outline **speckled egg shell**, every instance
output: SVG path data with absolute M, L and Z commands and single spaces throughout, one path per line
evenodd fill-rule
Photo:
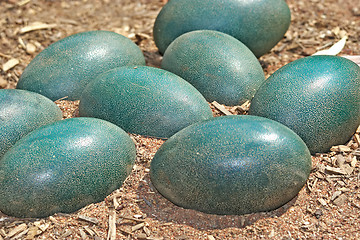
M 62 119 L 62 113 L 55 103 L 49 99 L 39 94 L 23 90 L 7 89 L 1 89 L 0 92 L 0 159 L 4 154 L 4 153 L 22 137 L 35 129 L 39 127 Z
M 161 66 L 164 69 L 176 74 L 192 84 L 209 102 L 216 101 L 222 104 L 229 105 L 240 105 L 246 101 L 251 100 L 256 91 L 265 80 L 264 72 L 259 62 L 252 52 L 242 43 L 229 35 L 220 32 L 208 30 L 200 30 L 183 34 L 174 40 L 165 51 Z
M 173 136 L 164 143 L 155 155 L 151 163 L 150 175 L 152 183 L 162 195 L 177 205 L 187 208 L 193 209 L 212 214 L 227 214 L 236 215 L 276 209 L 295 197 L 307 180 L 311 169 L 311 156 L 304 142 L 293 131 L 281 124 L 269 119 L 253 116 L 228 116 L 224 117 L 218 117 L 189 126 Z
M 322 152 L 327 152 L 332 146 L 346 143 L 353 135 L 360 123 L 360 67 L 351 61 L 341 57 L 333 56 L 312 56 L 297 60 L 284 66 L 278 70 L 263 84 L 255 95 L 250 108 L 250 114 L 266 117 L 277 121 L 287 126 L 297 133 L 304 141 L 307 145 L 311 153 Z
M 101 75 L 87 86 L 82 95 L 80 101 L 79 110 L 80 116 L 94 117 L 107 120 L 119 126 L 128 132 L 148 136 L 163 138 L 167 138 L 183 128 L 192 124 L 212 117 L 212 112 L 208 104 L 204 98 L 196 89 L 183 79 L 172 73 L 161 69 L 144 66 L 137 67 L 122 67 L 111 70 Z
M 136 154 L 134 143 L 124 131 L 115 125 L 103 120 L 88 118 L 72 118 L 47 125 L 32 132 L 17 142 L 3 157 L 0 162 L 0 210 L 6 214 L 17 217 L 45 217 L 58 212 L 71 213 L 91 203 L 101 201 L 114 190 L 120 187 L 132 168 Z
M 23 89 L 39 93 L 53 100 L 57 100 L 66 97 L 70 100 L 78 100 L 85 86 L 98 75 L 110 69 L 122 66 L 145 65 L 145 60 L 143 54 L 136 44 L 129 39 L 117 33 L 106 31 L 90 31 L 76 34 L 65 38 L 52 44 L 35 57 L 25 69 L 19 80 L 16 88 Z
M 285 1 L 281 0 L 229 0 L 225 1 L 221 0 L 177 0 L 175 1 L 169 1 L 162 9 L 156 19 L 153 31 L 155 42 L 161 54 L 164 53 L 171 42 L 184 33 L 196 30 L 214 30 L 226 33 L 236 38 L 246 45 L 258 58 L 266 53 L 282 39 L 290 24 L 291 16 L 289 8 Z

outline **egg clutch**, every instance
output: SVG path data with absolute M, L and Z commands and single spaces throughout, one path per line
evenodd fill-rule
M 282 67 L 266 79 L 258 59 L 282 39 L 290 24 L 290 10 L 283 0 L 242 1 L 238 0 L 179 0 L 167 2 L 157 17 L 153 29 L 154 41 L 163 57 L 160 68 L 146 66 L 144 55 L 138 46 L 129 39 L 117 33 L 99 30 L 77 33 L 52 44 L 35 57 L 25 69 L 15 89 L 0 89 L 0 211 L 10 216 L 40 218 L 59 212 L 72 213 L 89 204 L 100 201 L 121 186 L 131 171 L 136 159 L 135 145 L 128 133 L 166 139 L 151 161 L 150 172 L 151 181 L 160 194 L 178 206 L 212 214 L 239 215 L 276 209 L 296 196 L 308 179 L 312 164 L 311 154 L 326 152 L 333 146 L 346 143 L 352 137 L 360 123 L 360 67 L 350 60 L 336 56 L 313 56 L 301 58 Z M 213 101 L 232 107 L 251 100 L 249 115 L 214 117 L 208 102 Z M 62 113 L 53 101 L 62 99 L 79 100 L 79 117 L 62 120 Z

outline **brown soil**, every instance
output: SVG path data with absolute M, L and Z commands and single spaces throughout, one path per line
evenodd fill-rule
M 121 188 L 117 190 L 100 203 L 91 204 L 73 214 L 57 214 L 45 219 L 21 219 L 10 217 L 0 213 L 0 239 L 185 239 L 360 239 L 360 162 L 359 135 L 355 134 L 352 140 L 344 146 L 334 147 L 330 153 L 313 156 L 313 169 L 307 183 L 295 199 L 275 211 L 237 216 L 223 216 L 211 215 L 177 207 L 158 194 L 149 181 L 149 164 L 156 151 L 164 141 L 131 134 L 137 146 L 137 160 L 133 171 Z M 17 65 L 6 71 L 0 68 L 0 88 L 14 88 L 19 77 L 28 63 L 42 50 L 50 44 L 62 38 L 78 32 L 90 30 L 109 30 L 125 35 L 134 41 L 143 50 L 148 65 L 158 67 L 161 59 L 152 39 L 152 27 L 156 16 L 166 1 L 160 0 L 58 0 L 9 0 L 0 2 L 0 67 L 11 59 L 20 60 Z M 348 41 L 341 55 L 360 55 L 360 0 L 288 0 L 292 15 L 292 23 L 284 39 L 269 53 L 260 59 L 267 76 L 280 67 L 296 59 L 313 54 L 317 51 L 329 47 L 347 34 Z M 77 102 L 63 101 L 56 102 L 62 108 L 65 118 L 77 116 Z M 49 24 L 48 28 L 23 32 L 25 26 L 32 26 L 37 22 Z M 226 107 L 232 114 L 245 114 L 248 106 L 232 108 Z M 212 106 L 216 115 L 224 114 L 217 108 Z

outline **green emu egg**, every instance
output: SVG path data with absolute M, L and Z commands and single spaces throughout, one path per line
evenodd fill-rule
M 222 104 L 229 105 L 240 105 L 246 101 L 251 100 L 256 91 L 265 80 L 264 72 L 258 60 L 252 52 L 241 42 L 229 35 L 220 32 L 209 30 L 199 30 L 183 34 L 172 42 L 166 50 L 164 54 L 161 66 L 164 69 L 174 73 L 191 83 L 209 102 L 216 101 Z
M 187 32 L 198 30 L 214 30 L 226 33 L 236 38 L 246 45 L 258 58 L 266 53 L 282 39 L 290 24 L 291 16 L 289 8 L 285 1 L 281 0 L 179 0 L 174 1 L 169 1 L 162 9 L 156 19 L 153 31 L 155 42 L 161 54 L 164 53 L 169 44 L 179 36 Z
M 336 56 L 312 56 L 296 60 L 286 65 L 278 70 L 263 84 L 255 95 L 251 104 L 250 110 L 250 114 L 269 118 L 277 121 L 289 127 L 301 137 L 307 145 L 311 153 L 322 152 L 327 152 L 332 146 L 346 143 L 352 137 L 360 123 L 360 67 L 353 62 L 344 58 Z
M 304 185 L 310 173 L 312 163 L 310 152 L 302 139 L 291 130 L 278 122 L 261 117 L 245 116 L 234 116 L 218 117 L 189 126 L 168 139 L 160 148 L 151 162 L 150 175 L 152 183 L 163 196 L 179 206 L 213 214 L 227 214 L 236 215 L 276 209 L 294 198 Z
M 136 155 L 135 146 L 132 140 L 123 130 L 115 125 L 103 120 L 90 118 L 74 118 L 56 122 L 42 127 L 32 132 L 18 141 L 3 157 L 0 161 L 0 210 L 5 214 L 17 217 L 46 217 L 58 212 L 71 213 L 91 203 L 101 201 L 114 190 L 120 187 L 132 168 Z
M 78 100 L 85 86 L 98 75 L 110 69 L 122 66 L 145 65 L 145 60 L 143 54 L 136 44 L 129 39 L 117 33 L 106 31 L 89 31 L 72 35 L 54 43 L 48 47 L 35 57 L 25 69 L 19 80 L 16 88 L 23 89 L 39 93 L 53 100 L 57 100 L 66 97 L 70 100 Z
M 0 159 L 4 154 L 4 153 L 22 137 L 35 129 L 39 127 L 62 119 L 62 113 L 55 103 L 49 99 L 39 94 L 23 90 L 9 89 L 1 89 L 0 92 Z
M 191 85 L 183 79 L 172 73 L 158 68 L 143 66 L 137 67 L 122 67 L 111 70 L 99 76 L 87 86 L 82 95 L 80 101 L 79 110 L 80 116 L 94 117 L 107 120 L 119 126 L 128 132 L 148 136 L 163 138 L 167 138 L 183 128 L 196 122 L 211 118 L 212 112 L 208 104 L 202 95 Z

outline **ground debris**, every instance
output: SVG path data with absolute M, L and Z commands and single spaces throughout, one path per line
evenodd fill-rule
M 331 166 L 326 166 L 325 168 L 326 172 L 331 173 L 329 174 L 333 174 L 346 175 L 347 173 L 347 172 L 340 168 L 330 167 Z
M 233 115 L 230 111 L 226 109 L 224 105 L 217 103 L 219 102 L 213 101 L 211 104 L 218 110 L 223 114 L 226 115 Z
M 99 220 L 95 218 L 90 217 L 82 215 L 80 215 L 79 214 L 78 219 L 81 220 L 95 224 L 95 225 L 99 223 Z
M 26 230 L 27 230 L 28 226 L 27 228 L 27 224 L 23 223 L 10 230 L 11 231 L 6 234 L 5 239 L 9 239 L 20 233 L 21 233 Z
M 27 33 L 33 31 L 44 29 L 48 29 L 57 27 L 57 24 L 50 24 L 39 22 L 33 22 L 33 23 L 20 29 L 19 33 L 22 34 Z
M 2 65 L 2 69 L 5 73 L 6 72 L 14 67 L 20 63 L 20 61 L 18 59 L 12 58 L 11 59 L 7 61 L 7 62 Z

